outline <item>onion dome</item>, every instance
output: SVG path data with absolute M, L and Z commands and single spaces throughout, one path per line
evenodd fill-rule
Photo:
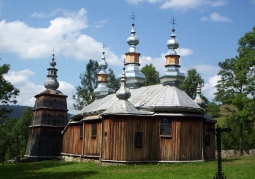
M 100 70 L 98 74 L 98 85 L 96 89 L 94 90 L 93 94 L 95 95 L 96 99 L 100 99 L 110 94 L 114 93 L 114 90 L 108 87 L 107 83 L 107 79 L 108 75 L 105 70 L 108 66 L 107 62 L 105 60 L 105 52 L 102 52 L 101 62 L 100 60 L 99 64 L 98 62 Z
M 140 111 L 130 102 L 127 100 L 130 98 L 131 94 L 128 88 L 127 87 L 126 83 L 125 68 L 123 68 L 123 73 L 122 73 L 120 82 L 121 84 L 120 89 L 117 91 L 116 96 L 119 100 L 115 101 L 107 110 L 102 113 L 102 115 L 107 115 L 111 114 L 116 115 L 122 115 L 120 114 L 131 115 L 133 114 L 138 115 L 145 114 L 145 111 L 144 113 Z
M 127 43 L 130 45 L 129 52 L 137 52 L 136 48 L 136 44 L 137 45 L 139 44 L 139 40 L 137 36 L 135 36 L 136 32 L 135 33 L 134 26 L 135 25 L 133 22 L 131 32 L 131 36 L 127 38 Z
M 173 27 L 171 37 L 167 42 L 167 47 L 170 49 L 165 57 L 166 59 L 166 66 L 165 64 L 166 70 L 166 71 L 161 74 L 159 78 L 160 78 L 160 82 L 164 85 L 169 85 L 179 87 L 182 82 L 184 81 L 185 77 L 184 73 L 181 73 L 179 70 L 180 67 L 179 62 L 180 54 L 179 56 L 175 50 L 179 47 L 179 43 L 174 32 L 175 32 L 175 29 Z M 175 24 L 174 21 L 176 20 L 172 19 L 173 21 L 173 25 Z
M 105 60 L 105 54 L 104 56 L 105 52 L 102 52 L 102 57 L 101 58 L 102 60 L 98 63 L 100 64 L 98 64 L 100 69 L 103 71 L 105 71 L 105 70 L 108 66 L 107 62 Z
M 194 102 L 198 104 L 200 107 L 204 108 L 205 106 L 205 101 L 202 99 L 201 94 L 201 87 L 200 83 L 198 83 L 197 88 L 197 94 L 195 100 L 194 98 Z
M 51 68 L 46 69 L 48 70 L 48 72 L 47 79 L 44 84 L 45 88 L 48 89 L 53 90 L 57 90 L 59 86 L 59 82 L 57 80 L 57 71 L 59 71 L 55 68 L 56 64 L 54 57 L 54 53 L 53 56 L 51 63 L 50 61 Z
M 172 35 L 169 37 L 171 37 L 167 42 L 167 46 L 169 49 L 168 53 L 169 55 L 172 54 L 177 55 L 177 52 L 174 50 L 177 49 L 179 47 L 179 43 L 177 39 L 176 40 L 176 35 L 174 34 L 175 30 L 176 29 L 172 29 Z
M 125 73 L 126 75 L 126 84 L 129 89 L 135 89 L 140 88 L 143 84 L 145 80 L 145 75 L 140 71 L 139 66 L 140 66 L 139 59 L 140 53 L 137 52 L 136 47 L 139 43 L 139 40 L 137 36 L 135 36 L 136 33 L 134 29 L 134 22 L 132 24 L 131 36 L 127 38 L 127 42 L 130 46 L 129 51 L 124 55 L 126 55 L 126 59 L 125 63 L 126 69 Z M 135 18 L 135 16 L 133 13 L 131 18 L 133 19 L 133 22 Z M 120 80 L 121 76 L 122 75 L 119 75 L 118 80 Z
M 123 72 L 120 80 L 121 85 L 120 88 L 116 93 L 117 98 L 124 100 L 128 100 L 126 99 L 130 98 L 131 94 L 129 90 L 126 85 L 126 79 L 125 72 L 125 68 L 123 68 Z

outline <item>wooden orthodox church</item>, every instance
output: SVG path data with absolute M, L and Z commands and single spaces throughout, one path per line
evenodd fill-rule
M 215 120 L 208 115 L 203 108 L 204 102 L 201 97 L 201 88 L 198 84 L 197 92 L 197 96 L 194 101 L 183 91 L 179 87 L 185 77 L 179 70 L 179 56 L 176 51 L 179 45 L 173 28 L 171 38 L 166 42 L 169 50 L 166 56 L 166 70 L 160 77 L 161 84 L 142 87 L 145 77 L 139 70 L 139 54 L 135 46 L 139 44 L 139 40 L 134 29 L 134 24 L 132 24 L 131 36 L 127 39 L 127 43 L 131 46 L 126 54 L 126 60 L 125 67 L 120 78 L 121 87 L 115 94 L 111 94 L 113 91 L 107 87 L 107 75 L 105 71 L 107 64 L 105 60 L 104 52 L 99 66 L 101 70 L 98 74 L 98 87 L 94 92 L 96 100 L 74 115 L 62 132 L 63 136 L 63 146 L 61 155 L 64 160 L 81 160 L 92 159 L 97 160 L 101 163 L 136 163 L 169 162 L 202 161 L 215 158 L 215 145 L 214 135 L 206 132 L 207 127 L 215 128 Z
M 48 71 L 47 79 L 44 84 L 46 90 L 35 96 L 36 99 L 33 111 L 33 115 L 31 120 L 31 124 L 29 127 L 29 137 L 27 145 L 25 157 L 32 158 L 46 159 L 50 159 L 60 157 L 60 153 L 62 152 L 62 141 L 63 137 L 61 134 L 61 132 L 68 123 L 66 96 L 61 91 L 57 90 L 59 86 L 57 79 L 57 71 L 58 71 L 55 67 L 56 63 L 54 60 L 54 53 L 52 60 L 50 63 L 51 67 L 47 69 Z

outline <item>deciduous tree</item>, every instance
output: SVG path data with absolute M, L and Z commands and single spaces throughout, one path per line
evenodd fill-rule
M 181 89 L 186 92 L 186 93 L 190 98 L 194 100 L 196 98 L 197 92 L 197 87 L 198 83 L 200 83 L 202 87 L 204 84 L 204 80 L 201 76 L 196 70 L 197 69 L 188 69 L 187 74 L 187 75 L 184 81 L 180 86 Z M 202 94 L 201 95 L 206 104 L 209 102 L 207 98 Z
M 232 115 L 231 118 L 232 123 L 234 122 L 239 129 L 239 144 L 240 154 L 243 154 L 244 144 L 244 133 L 249 132 L 249 130 L 254 128 L 254 124 L 255 116 L 250 114 L 255 110 L 250 107 L 254 103 L 255 97 L 255 48 L 255 26 L 252 32 L 248 32 L 242 37 L 240 39 L 238 43 L 238 55 L 233 58 L 227 59 L 223 62 L 219 62 L 219 66 L 221 69 L 218 74 L 221 78 L 216 86 L 217 92 L 214 94 L 216 95 L 215 99 L 220 102 L 224 104 L 232 104 L 236 108 L 233 110 L 230 109 Z
M 108 83 L 108 87 L 114 90 L 115 91 L 117 91 L 119 89 L 120 85 L 120 84 L 116 78 L 114 73 L 112 69 L 109 68 L 109 71 L 107 79 Z
M 76 87 L 76 91 L 77 91 L 75 95 L 73 95 L 73 100 L 74 98 L 75 102 L 73 105 L 75 110 L 80 110 L 87 105 L 91 103 L 95 100 L 95 96 L 93 94 L 94 89 L 97 87 L 97 77 L 99 70 L 98 66 L 98 62 L 90 59 L 87 65 L 86 66 L 85 72 L 80 74 L 81 84 L 80 86 Z
M 145 79 L 146 78 L 143 86 L 146 86 L 158 84 L 160 83 L 159 77 L 159 73 L 158 72 L 152 64 L 146 64 L 141 70 L 141 72 L 145 75 Z
M 16 104 L 17 102 L 16 97 L 19 93 L 19 90 L 16 88 L 8 81 L 4 78 L 4 75 L 6 75 L 10 69 L 10 65 L 8 64 L 4 64 L 1 66 L 0 64 L 0 101 L 1 105 L 6 104 Z M 12 112 L 9 110 L 5 110 L 7 109 L 4 108 L 0 109 L 0 123 L 4 121 L 6 117 L 6 114 Z

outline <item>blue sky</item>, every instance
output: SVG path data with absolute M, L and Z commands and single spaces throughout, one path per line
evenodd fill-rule
M 186 73 L 188 68 L 196 68 L 205 80 L 206 84 L 202 89 L 205 96 L 211 100 L 215 91 L 214 87 L 220 77 L 216 75 L 219 71 L 218 63 L 228 58 L 235 57 L 237 53 L 238 41 L 245 33 L 250 32 L 255 25 L 255 0 L 181 0 L 61 0 L 25 0 L 21 1 L 11 0 L 0 0 L 0 47 L 1 59 L 0 64 L 7 63 L 11 65 L 11 71 L 4 77 L 21 90 L 17 101 L 19 105 L 34 106 L 34 96 L 44 90 L 44 84 L 54 48 L 58 71 L 59 90 L 68 96 L 68 104 L 70 111 L 73 103 L 71 96 L 76 92 L 74 88 L 80 84 L 79 76 L 84 70 L 89 59 L 101 60 L 102 44 L 106 44 L 105 53 L 108 68 L 112 68 L 117 76 L 121 73 L 123 57 L 129 48 L 126 40 L 130 35 L 132 21 L 129 16 L 134 12 L 136 16 L 135 25 L 136 34 L 140 41 L 137 50 L 141 53 L 140 60 L 142 68 L 145 64 L 152 63 L 160 73 L 164 71 L 165 55 L 168 50 L 166 44 L 171 34 L 172 25 L 170 21 L 174 17 L 177 23 L 175 33 L 180 45 L 178 52 L 181 56 L 181 71 Z

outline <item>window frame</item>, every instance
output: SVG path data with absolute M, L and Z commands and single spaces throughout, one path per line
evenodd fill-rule
M 168 118 L 163 118 L 162 120 L 161 118 L 160 125 L 160 132 L 159 130 L 160 134 L 160 138 L 161 137 L 171 138 L 172 136 L 172 120 Z

